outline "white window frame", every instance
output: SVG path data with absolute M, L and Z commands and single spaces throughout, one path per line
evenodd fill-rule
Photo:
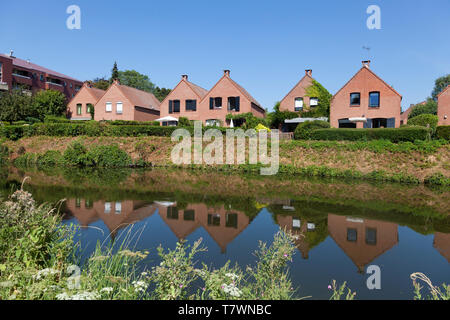
M 105 202 L 104 207 L 104 212 L 105 214 L 109 214 L 111 211 L 111 202 Z
M 116 113 L 119 114 L 123 114 L 123 103 L 121 102 L 117 102 L 116 105 Z M 120 113 L 119 110 L 119 104 L 121 107 Z
M 112 102 L 106 102 L 106 110 L 105 108 L 106 112 L 112 112 Z
M 302 111 L 304 106 L 304 99 L 301 97 L 296 97 L 294 100 L 294 109 L 297 113 L 297 111 Z M 300 103 L 301 101 L 301 106 L 297 106 L 299 105 L 296 103 Z M 300 110 L 297 110 L 298 109 Z
M 115 205 L 115 214 L 121 214 L 122 210 L 122 203 L 120 202 L 116 202 Z
M 310 99 L 310 106 L 317 106 L 319 102 L 319 99 L 317 97 L 313 97 L 311 98 Z

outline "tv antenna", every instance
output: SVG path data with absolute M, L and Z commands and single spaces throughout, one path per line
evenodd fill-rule
M 371 59 L 371 55 L 370 52 L 371 48 L 367 46 L 362 46 L 363 51 L 364 50 L 367 50 L 368 54 L 368 59 Z

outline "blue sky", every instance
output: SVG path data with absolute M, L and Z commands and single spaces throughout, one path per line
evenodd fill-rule
M 231 69 L 231 77 L 246 88 L 262 105 L 270 110 L 297 82 L 304 74 L 304 69 L 313 68 L 313 76 L 333 94 L 360 68 L 362 59 L 372 59 L 372 70 L 403 95 L 402 107 L 419 102 L 430 95 L 436 78 L 450 72 L 450 0 L 418 1 L 395 0 L 383 1 L 347 0 L 269 1 L 237 0 L 145 1 L 61 0 L 23 1 L 17 0 L 2 3 L 0 14 L 0 52 L 7 53 L 13 48 L 16 56 L 82 80 L 105 76 L 109 77 L 113 63 L 117 60 L 120 70 L 131 69 L 147 74 L 157 86 L 172 88 L 178 83 L 181 74 L 188 74 L 191 81 L 209 90 L 221 76 L 223 69 Z M 81 8 L 81 30 L 66 29 L 66 8 L 74 3 Z M 367 7 L 374 4 L 381 8 L 381 30 L 370 30 L 366 27 Z M 371 47 L 369 57 L 363 46 Z

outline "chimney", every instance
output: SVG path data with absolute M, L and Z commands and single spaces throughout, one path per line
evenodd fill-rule
M 371 68 L 370 67 L 370 65 L 371 61 L 369 60 L 364 60 L 366 61 L 362 61 L 363 67 Z
M 306 69 L 305 71 L 305 75 L 307 75 L 311 77 L 312 75 L 312 69 Z
M 182 80 L 186 80 L 187 82 L 188 78 L 188 75 L 185 74 L 181 76 L 182 78 Z
M 113 83 L 117 85 L 120 85 L 120 81 L 118 79 L 114 79 Z
M 14 50 L 10 50 L 10 52 L 9 56 L 12 58 L 14 58 L 13 53 L 14 55 Z
M 224 75 L 229 77 L 230 75 L 230 70 L 224 70 Z

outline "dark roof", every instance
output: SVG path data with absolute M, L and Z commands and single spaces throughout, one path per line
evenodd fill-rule
M 130 102 L 135 106 L 155 110 L 160 110 L 160 103 L 158 99 L 151 93 L 134 88 L 116 83 L 115 84 L 119 89 Z

